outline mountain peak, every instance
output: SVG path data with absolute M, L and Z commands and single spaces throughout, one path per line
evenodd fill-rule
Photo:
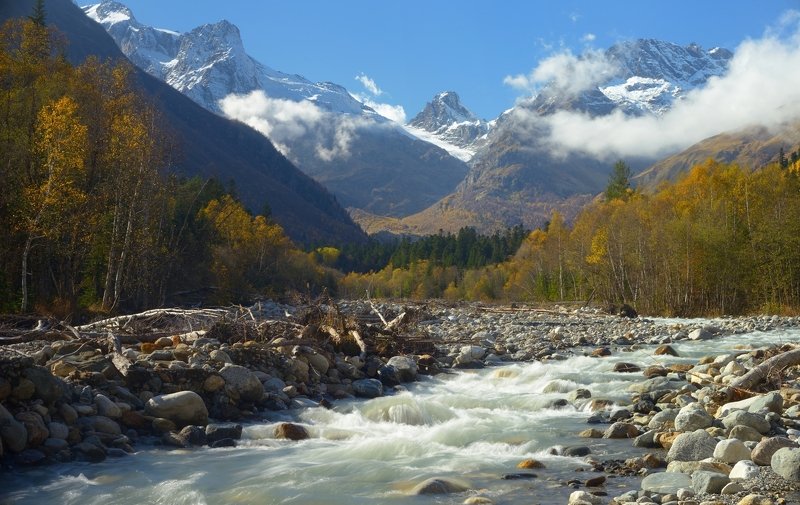
M 83 7 L 83 9 L 87 16 L 99 23 L 107 26 L 111 26 L 117 23 L 124 22 L 128 22 L 137 23 L 131 10 L 126 6 L 115 1 L 105 0 L 103 2 Z
M 465 161 L 471 158 L 474 153 L 474 142 L 488 132 L 488 124 L 477 117 L 461 103 L 459 95 L 453 91 L 445 91 L 435 95 L 432 101 L 427 103 L 424 109 L 412 119 L 407 126 L 412 133 L 447 150 L 453 155 Z
M 457 93 L 452 91 L 445 91 L 436 95 L 431 102 L 428 102 L 423 110 L 413 118 L 409 124 L 415 127 L 424 129 L 430 132 L 435 132 L 443 127 L 448 127 L 454 123 L 473 122 L 478 121 L 477 117 L 462 104 Z

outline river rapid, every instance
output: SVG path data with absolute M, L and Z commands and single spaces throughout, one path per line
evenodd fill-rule
M 642 375 L 613 372 L 616 362 L 634 363 L 643 367 L 663 362 L 695 364 L 701 356 L 716 356 L 734 349 L 798 341 L 800 328 L 779 331 L 746 333 L 705 341 L 685 341 L 672 344 L 681 357 L 653 356 L 653 346 L 633 346 L 615 349 L 612 356 L 600 358 L 578 355 L 560 361 L 515 363 L 425 377 L 391 396 L 368 400 L 339 401 L 331 411 L 317 406 L 269 414 L 262 423 L 247 424 L 236 448 L 176 450 L 142 444 L 134 455 L 97 464 L 71 463 L 2 474 L 1 504 L 217 504 L 456 504 L 475 494 L 488 497 L 498 504 L 565 504 L 572 489 L 569 481 L 582 482 L 595 475 L 586 459 L 550 454 L 553 447 L 589 446 L 591 459 L 622 459 L 644 454 L 627 440 L 583 439 L 576 435 L 587 426 L 591 399 L 579 400 L 557 409 L 552 404 L 577 388 L 589 389 L 592 399 L 605 399 L 624 404 L 630 400 L 629 384 L 644 381 Z M 450 495 L 412 496 L 411 489 L 431 476 L 461 480 L 470 490 Z M 304 424 L 312 438 L 298 442 L 274 439 L 274 425 L 287 420 Z M 605 487 L 611 497 L 638 487 L 638 478 L 610 478 Z M 519 471 L 515 465 L 530 457 L 544 463 L 545 469 Z M 521 473 L 533 473 L 536 477 L 519 478 Z M 592 350 L 576 348 L 575 353 Z

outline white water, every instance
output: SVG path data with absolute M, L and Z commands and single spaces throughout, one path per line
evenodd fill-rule
M 673 344 L 682 358 L 652 356 L 652 346 L 631 352 L 617 352 L 609 358 L 576 357 L 555 363 L 524 363 L 441 376 L 410 385 L 409 391 L 365 402 L 338 403 L 334 410 L 316 408 L 272 418 L 269 423 L 246 426 L 238 448 L 175 450 L 146 448 L 129 457 L 96 464 L 75 463 L 0 475 L 0 503 L 127 504 L 399 504 L 456 504 L 476 493 L 491 497 L 497 504 L 564 503 L 571 489 L 561 484 L 570 479 L 584 480 L 594 475 L 582 459 L 548 455 L 547 449 L 555 445 L 589 445 L 596 459 L 619 459 L 643 453 L 624 440 L 587 440 L 575 436 L 587 426 L 588 406 L 547 409 L 549 402 L 580 386 L 591 391 L 593 398 L 626 400 L 628 384 L 642 380 L 641 374 L 613 373 L 613 364 L 622 361 L 648 365 L 660 362 L 694 362 L 703 355 L 717 355 L 741 345 L 761 346 L 800 339 L 800 331 L 745 334 L 712 341 Z M 429 477 L 454 477 L 468 483 L 472 491 L 448 496 L 409 496 L 410 489 Z M 300 443 L 273 439 L 275 423 L 289 419 L 305 425 L 313 437 Z M 503 480 L 501 476 L 520 472 L 515 465 L 525 458 L 535 458 L 546 464 L 535 479 Z M 609 479 L 607 486 L 610 495 L 620 494 L 636 481 L 629 479 Z M 543 387 L 557 379 L 562 393 L 542 394 Z

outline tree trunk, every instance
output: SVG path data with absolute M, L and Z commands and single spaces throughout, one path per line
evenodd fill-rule
M 731 382 L 731 387 L 747 389 L 751 389 L 765 380 L 772 374 L 780 373 L 786 368 L 792 366 L 800 365 L 800 349 L 795 349 L 783 353 L 768 359 L 739 378 Z
M 28 269 L 28 261 L 30 250 L 32 245 L 33 237 L 29 234 L 26 240 L 23 251 L 22 260 L 21 287 L 22 291 L 21 310 L 22 314 L 28 310 L 28 287 L 27 283 Z

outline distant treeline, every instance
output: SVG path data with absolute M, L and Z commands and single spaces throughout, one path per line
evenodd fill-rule
M 407 268 L 418 261 L 426 260 L 437 266 L 465 269 L 472 269 L 504 261 L 514 254 L 528 234 L 521 225 L 490 235 L 481 235 L 472 227 L 463 227 L 455 234 L 441 232 L 435 235 L 412 239 L 406 238 L 398 240 L 380 241 L 374 240 L 366 244 L 354 244 L 343 247 L 335 267 L 344 272 L 358 272 L 363 273 L 380 270 L 388 265 L 398 268 Z
M 357 297 L 367 290 L 375 296 L 443 297 L 455 299 L 540 301 L 589 300 L 599 303 L 631 303 L 642 313 L 676 315 L 738 314 L 748 312 L 796 312 L 800 307 L 800 180 L 797 163 L 777 163 L 755 171 L 710 161 L 696 166 L 675 184 L 665 184 L 652 195 L 630 190 L 627 167 L 619 162 L 614 168 L 605 199 L 591 204 L 580 213 L 571 227 L 556 213 L 546 228 L 531 232 L 513 258 L 503 263 L 464 271 L 422 259 L 402 268 L 392 265 L 372 274 L 348 274 L 340 283 L 340 293 Z

